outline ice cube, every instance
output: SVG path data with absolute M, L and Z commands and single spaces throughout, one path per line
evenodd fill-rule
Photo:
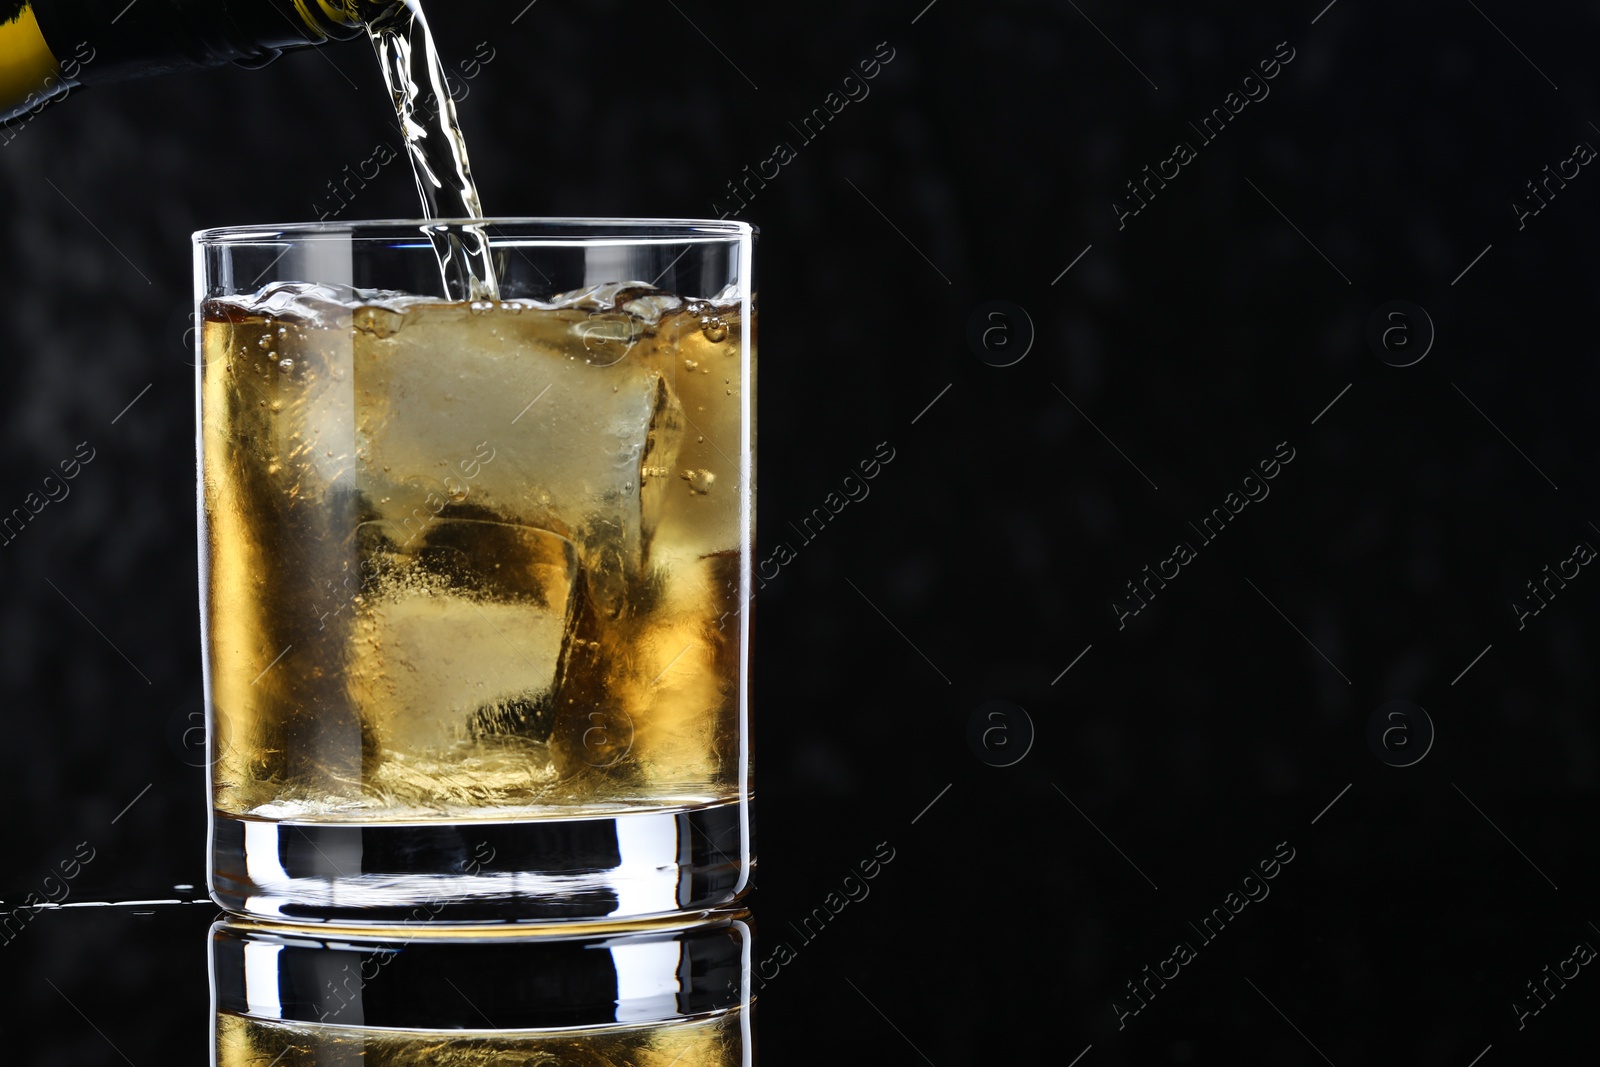
M 402 328 L 385 337 L 358 333 L 355 339 L 356 443 L 362 492 L 381 516 L 416 530 L 438 517 L 468 515 L 549 530 L 571 541 L 588 576 L 590 596 L 599 611 L 622 611 L 626 586 L 643 572 L 661 482 L 677 476 L 672 466 L 683 430 L 681 412 L 660 370 L 651 359 L 647 323 L 621 312 L 572 308 L 538 316 L 474 310 L 460 304 L 412 306 Z
M 506 708 L 525 708 L 549 699 L 570 618 L 578 558 L 571 542 L 545 531 L 479 520 L 439 519 L 418 533 L 390 521 L 363 522 L 357 535 L 365 575 L 356 623 L 351 632 L 348 674 L 353 699 L 377 746 L 409 752 L 436 751 L 480 733 Z

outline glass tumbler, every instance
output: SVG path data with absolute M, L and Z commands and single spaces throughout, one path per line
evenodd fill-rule
M 755 326 L 751 226 L 727 221 L 509 219 L 468 222 L 366 222 L 216 229 L 196 234 L 202 641 L 211 754 L 211 895 L 228 911 L 263 919 L 347 923 L 622 920 L 716 907 L 738 898 L 752 873 L 749 673 L 753 503 Z M 486 244 L 497 290 L 467 301 L 451 295 L 448 248 Z

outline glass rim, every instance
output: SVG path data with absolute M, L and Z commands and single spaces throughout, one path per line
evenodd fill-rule
M 490 237 L 520 241 L 546 240 L 558 243 L 583 243 L 591 241 L 648 241 L 677 240 L 706 242 L 722 240 L 732 241 L 759 236 L 759 230 L 750 223 L 731 219 L 507 216 L 486 218 L 347 220 L 214 227 L 195 231 L 190 238 L 196 246 L 273 243 L 326 239 L 384 239 L 388 237 L 476 227 L 488 227 Z M 495 233 L 508 227 L 520 232 Z

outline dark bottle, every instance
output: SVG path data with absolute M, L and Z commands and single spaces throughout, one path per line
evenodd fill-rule
M 397 0 L 0 0 L 0 123 L 18 121 L 76 87 L 113 82 L 141 76 L 233 64 L 258 68 L 285 51 L 359 36 L 370 18 L 403 5 Z

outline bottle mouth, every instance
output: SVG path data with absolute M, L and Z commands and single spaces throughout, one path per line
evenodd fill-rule
M 370 19 L 378 17 L 404 5 L 400 0 L 389 2 L 382 0 L 291 0 L 293 8 L 308 29 L 322 38 L 349 39 L 361 33 Z

